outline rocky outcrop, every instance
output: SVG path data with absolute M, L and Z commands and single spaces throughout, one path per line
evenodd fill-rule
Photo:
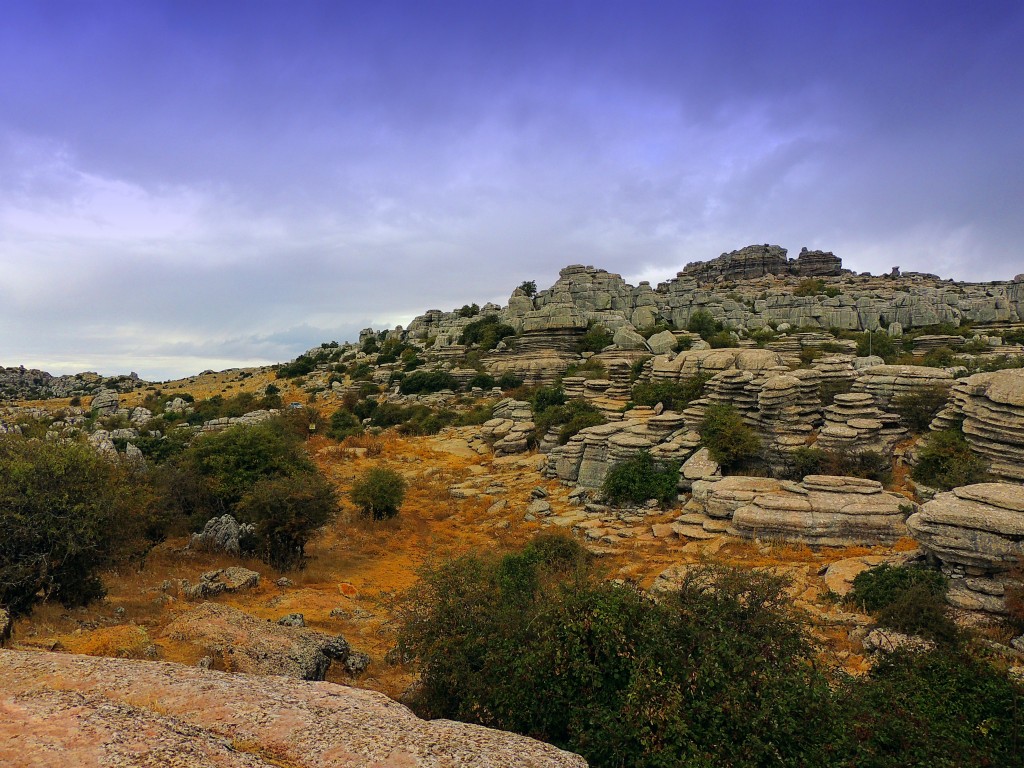
M 266 768 L 282 764 L 298 768 L 372 768 L 377 765 L 410 768 L 586 768 L 584 759 L 522 736 L 446 720 L 424 721 L 382 694 L 331 684 L 218 672 L 171 664 L 46 653 L 0 651 L 0 764 L 14 768 L 61 768 L 80 765 L 159 766 L 215 766 L 219 768 Z
M 894 400 L 941 387 L 947 389 L 953 384 L 953 374 L 945 369 L 923 366 L 901 365 L 882 365 L 865 368 L 858 371 L 852 388 L 854 392 L 863 392 L 871 395 L 878 406 L 883 409 L 889 407 Z
M 1003 597 L 1007 581 L 1006 574 L 1024 554 L 1024 490 L 1019 485 L 1004 483 L 983 483 L 956 488 L 950 492 L 938 494 L 907 520 L 908 528 L 924 549 L 940 562 L 944 571 L 952 578 L 949 601 L 961 608 L 999 613 L 1004 612 Z
M 931 425 L 931 429 L 947 429 L 962 419 L 963 432 L 972 450 L 989 462 L 989 472 L 995 479 L 1024 484 L 1024 369 L 1010 369 L 991 373 L 977 374 L 957 382 L 950 391 L 950 404 L 936 418 Z
M 693 350 L 682 352 L 674 356 L 655 356 L 652 361 L 651 377 L 655 379 L 678 381 L 702 374 L 712 374 L 735 369 L 749 371 L 757 371 L 786 366 L 783 359 L 779 354 L 769 350 L 752 349 L 726 348 L 721 349 Z
M 776 245 L 751 245 L 738 250 L 723 254 L 716 258 L 708 261 L 688 263 L 682 273 L 703 283 L 710 283 L 726 280 L 744 280 L 761 277 L 765 275 L 781 275 L 789 272 L 789 262 L 786 249 Z
M 102 389 L 96 393 L 91 402 L 90 408 L 93 413 L 100 417 L 113 415 L 117 411 L 119 406 L 118 393 L 110 389 Z
M 198 551 L 221 552 L 236 556 L 241 555 L 241 542 L 245 537 L 254 534 L 254 527 L 250 524 L 240 524 L 230 513 L 210 519 L 204 526 L 202 532 L 192 534 L 188 548 Z
M 799 484 L 782 481 L 777 489 L 757 494 L 751 502 L 735 510 L 732 517 L 732 530 L 738 535 L 751 538 L 786 540 L 814 545 L 839 546 L 891 544 L 908 533 L 904 521 L 916 506 L 904 497 L 883 490 L 881 484 L 870 480 L 846 477 L 809 475 Z M 713 498 L 718 491 L 713 487 L 708 495 Z
M 481 435 L 491 446 L 496 456 L 502 456 L 526 452 L 529 447 L 529 440 L 535 428 L 532 409 L 529 402 L 505 398 L 495 405 L 492 413 L 494 417 L 481 425 Z
M 231 593 L 246 589 L 251 589 L 257 587 L 261 578 L 259 573 L 239 566 L 232 566 L 227 568 L 206 572 L 201 575 L 199 583 L 192 585 L 186 580 L 181 581 L 183 596 L 190 600 L 202 600 L 225 593 Z
M 349 644 L 342 638 L 302 627 L 286 626 L 261 620 L 232 607 L 213 603 L 204 603 L 194 609 L 178 616 L 168 624 L 159 637 L 165 641 L 173 641 L 177 649 L 187 648 L 195 657 L 207 658 L 214 668 L 251 674 L 281 675 L 307 680 L 323 680 L 333 660 L 343 663 L 350 653 Z
M 668 411 L 659 414 L 647 407 L 637 407 L 625 413 L 622 420 L 583 429 L 569 440 L 566 445 L 552 448 L 548 455 L 546 473 L 550 477 L 558 478 L 564 483 L 585 488 L 600 488 L 611 467 L 634 456 L 641 451 L 647 450 L 659 461 L 685 461 L 699 444 L 699 435 L 685 428 L 684 419 L 680 414 Z
M 824 409 L 824 423 L 818 435 L 817 446 L 825 450 L 850 453 L 877 452 L 885 455 L 890 454 L 897 442 L 906 437 L 907 431 L 901 424 L 899 415 L 883 412 L 875 406 L 871 395 L 862 392 L 836 395 L 832 404 Z

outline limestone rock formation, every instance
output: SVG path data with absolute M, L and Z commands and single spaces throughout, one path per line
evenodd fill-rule
M 989 473 L 998 480 L 1020 483 L 1024 483 L 1024 369 L 1010 369 L 989 373 L 980 373 L 958 381 L 950 391 L 950 405 L 941 412 L 932 423 L 932 429 L 946 429 L 962 417 L 964 434 L 972 450 L 989 462 Z
M 529 439 L 535 428 L 532 409 L 529 402 L 505 398 L 495 405 L 492 419 L 484 423 L 481 428 L 482 437 L 490 444 L 496 456 L 501 456 L 522 453 L 528 450 Z
M 922 366 L 902 365 L 883 365 L 865 368 L 859 371 L 853 384 L 853 391 L 869 393 L 877 405 L 883 409 L 889 407 L 894 399 L 913 394 L 935 387 L 947 388 L 953 384 L 953 374 L 945 369 Z
M 112 415 L 118 410 L 119 405 L 118 394 L 115 390 L 107 389 L 102 389 L 96 393 L 92 399 L 90 407 L 93 413 L 100 417 Z
M 983 483 L 956 488 L 952 491 L 938 494 L 907 521 L 907 525 L 913 535 L 929 553 L 941 562 L 944 571 L 953 578 L 949 595 L 950 602 L 959 607 L 998 613 L 1004 612 L 1003 599 L 1006 582 L 1006 573 L 1024 554 L 1024 487 L 1006 483 Z
M 838 452 L 860 453 L 870 451 L 889 454 L 898 442 L 906 436 L 906 429 L 902 426 L 898 415 L 883 412 L 875 406 L 872 395 L 862 392 L 836 395 L 832 404 L 824 409 L 824 423 L 818 437 L 817 446 L 823 449 Z
M 166 626 L 160 637 L 193 650 L 196 656 L 212 658 L 214 667 L 251 674 L 282 675 L 307 680 L 323 680 L 332 661 L 344 662 L 350 652 L 349 644 L 342 638 L 301 627 L 285 626 L 261 620 L 232 607 L 213 603 L 203 603 L 194 609 L 178 616 Z
M 839 546 L 891 544 L 908 533 L 904 522 L 909 512 L 915 510 L 915 505 L 902 496 L 884 491 L 880 483 L 864 479 L 834 476 L 808 475 L 800 484 L 783 482 L 776 491 L 770 491 L 756 495 L 752 502 L 735 510 L 732 517 L 732 529 L 740 536 L 801 542 L 813 545 Z M 712 489 L 709 494 L 713 498 L 718 489 Z
M 185 597 L 191 600 L 201 600 L 221 594 L 235 592 L 245 589 L 255 588 L 260 582 L 260 573 L 238 566 L 232 566 L 227 568 L 206 572 L 201 575 L 199 584 L 191 585 L 186 580 L 182 580 L 182 590 Z
M 218 672 L 172 664 L 47 653 L 0 651 L 0 764 L 14 768 L 62 768 L 79 765 L 160 766 L 215 766 L 219 768 L 266 768 L 282 764 L 298 768 L 372 768 L 377 765 L 410 768 L 586 768 L 583 758 L 522 736 L 447 720 L 421 721 L 403 706 L 378 693 L 331 684 Z

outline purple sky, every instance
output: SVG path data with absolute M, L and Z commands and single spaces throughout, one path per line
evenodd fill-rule
M 506 298 L 524 278 L 549 286 L 563 265 L 583 262 L 621 273 L 631 281 L 669 279 L 687 263 L 757 242 L 832 250 L 852 269 L 882 272 L 894 265 L 968 280 L 1007 279 L 1024 270 L 1024 3 L 1015 2 L 600 2 L 378 2 L 79 1 L 9 0 L 0 32 L 0 365 L 26 364 L 56 372 L 133 370 L 155 379 L 288 358 L 325 340 L 352 340 L 362 326 L 390 327 L 426 310 Z

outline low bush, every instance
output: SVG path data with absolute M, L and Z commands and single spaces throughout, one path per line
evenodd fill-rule
M 716 349 L 721 348 L 734 348 L 739 346 L 738 340 L 732 332 L 724 330 L 713 334 L 706 339 L 711 347 Z
M 336 410 L 331 416 L 326 434 L 331 438 L 339 441 L 349 436 L 362 434 L 363 428 L 361 421 L 353 412 L 344 408 Z
M 466 326 L 460 338 L 460 344 L 468 345 L 477 344 L 481 350 L 489 350 L 495 348 L 502 339 L 515 335 L 515 329 L 506 324 L 502 324 L 496 315 L 489 315 L 474 321 Z
M 913 433 L 918 434 L 925 432 L 933 419 L 949 400 L 949 386 L 934 384 L 896 396 L 891 403 L 891 410 L 900 415 L 904 423 Z
M 949 581 L 940 571 L 918 566 L 895 566 L 883 564 L 857 574 L 853 582 L 853 587 L 846 600 L 875 615 L 881 625 L 902 632 L 948 643 L 955 641 L 958 637 L 957 625 L 947 616 L 945 598 Z
M 692 333 L 696 333 L 702 337 L 705 341 L 709 340 L 713 335 L 723 330 L 722 323 L 716 320 L 710 312 L 702 309 L 695 312 L 691 315 L 686 329 Z
M 667 504 L 678 498 L 679 464 L 675 462 L 664 464 L 656 463 L 649 452 L 641 451 L 635 457 L 615 465 L 609 471 L 602 485 L 602 493 L 612 504 L 635 503 L 643 503 L 650 499 L 655 499 L 663 504 Z
M 744 423 L 741 416 L 730 404 L 715 404 L 709 405 L 699 428 L 702 444 L 707 447 L 712 459 L 722 466 L 723 470 L 734 470 L 749 464 L 758 457 L 761 449 L 761 442 L 756 432 Z
M 656 380 L 639 382 L 633 386 L 631 397 L 633 403 L 639 406 L 656 406 L 659 402 L 668 410 L 681 411 L 693 401 L 703 396 L 706 383 L 710 379 L 710 375 L 704 374 L 698 374 L 676 382 L 664 380 Z
M 361 510 L 362 514 L 375 520 L 381 520 L 397 516 L 405 497 L 406 483 L 403 477 L 395 471 L 385 467 L 377 466 L 367 470 L 356 479 L 351 491 L 352 502 Z
M 0 436 L 0 604 L 15 614 L 27 613 L 36 602 L 56 600 L 67 606 L 79 606 L 105 594 L 99 575 L 103 569 L 126 561 L 145 549 L 145 530 L 151 516 L 146 488 L 139 480 L 85 444 L 59 444 L 31 440 L 15 435 Z
M 560 427 L 559 434 L 559 445 L 565 445 L 569 439 L 584 428 L 606 423 L 605 419 L 598 409 L 583 399 L 576 399 L 560 405 L 551 405 L 538 412 L 535 416 L 536 429 L 535 434 L 535 439 L 540 440 L 552 427 Z
M 316 359 L 304 354 L 299 356 L 292 362 L 279 366 L 276 372 L 276 377 L 280 379 L 289 378 L 293 378 L 311 373 L 316 367 Z
M 582 352 L 591 352 L 598 353 L 613 343 L 613 334 L 606 328 L 602 325 L 592 325 L 580 339 L 579 344 L 579 350 Z
M 950 490 L 955 487 L 987 481 L 988 477 L 986 462 L 971 450 L 967 440 L 958 428 L 928 433 L 917 452 L 916 462 L 911 471 L 911 476 L 913 480 L 926 486 L 942 490 Z
M 467 389 L 480 388 L 480 389 L 489 390 L 493 388 L 496 384 L 494 377 L 489 374 L 480 372 L 476 374 L 473 378 L 470 379 L 466 386 Z
M 800 482 L 806 475 L 831 475 L 855 477 L 874 480 L 886 485 L 891 481 L 891 459 L 879 452 L 868 451 L 845 453 L 821 449 L 813 446 L 800 447 L 791 453 L 782 477 Z
M 399 386 L 402 394 L 434 393 L 443 390 L 455 390 L 459 388 L 458 380 L 446 371 L 414 371 L 403 378 Z
M 522 386 L 524 382 L 524 380 L 513 372 L 509 371 L 505 371 L 497 380 L 497 386 L 501 388 L 504 391 L 516 389 Z

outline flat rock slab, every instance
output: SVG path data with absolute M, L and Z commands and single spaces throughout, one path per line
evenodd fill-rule
M 583 758 L 528 738 L 482 727 L 442 720 L 422 721 L 406 708 L 379 693 L 326 683 L 218 672 L 173 664 L 35 652 L 0 651 L 0 764 L 8 768 L 65 768 L 69 766 L 207 766 L 219 768 L 267 768 L 284 765 L 300 768 L 472 768 L 501 768 L 514 765 L 526 768 L 586 768 Z

